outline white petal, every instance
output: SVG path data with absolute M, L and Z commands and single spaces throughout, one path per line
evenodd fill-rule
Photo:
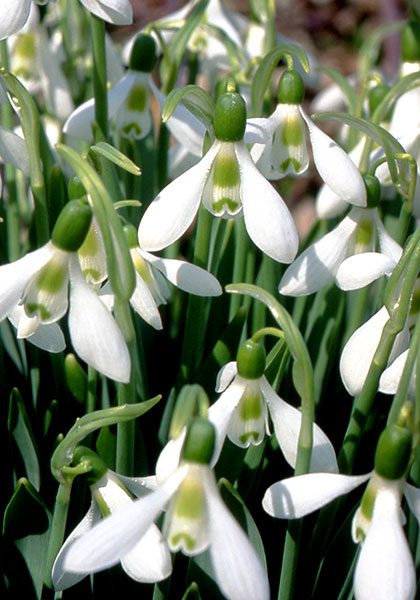
M 231 600 L 268 600 L 270 596 L 267 577 L 257 554 L 245 533 L 229 511 L 221 499 L 214 480 L 210 482 L 210 476 L 206 484 L 208 512 L 209 516 L 210 554 L 217 581 L 223 593 Z M 214 473 L 209 472 L 212 478 Z
M 223 392 L 227 387 L 233 380 L 233 379 L 237 374 L 237 361 L 231 361 L 223 366 L 220 370 L 217 376 L 215 390 L 218 393 Z
M 137 581 L 152 583 L 163 580 L 170 575 L 172 568 L 171 557 L 167 542 L 163 537 L 159 529 L 154 524 L 148 528 L 137 544 L 121 559 L 121 563 L 124 570 L 131 578 Z
M 399 355 L 391 364 L 391 365 L 384 370 L 380 378 L 379 385 L 379 391 L 386 394 L 396 394 L 401 378 L 407 358 L 408 354 L 408 350 Z
M 159 258 L 145 252 L 140 251 L 143 257 L 147 260 L 163 274 L 170 282 L 181 290 L 201 296 L 217 296 L 223 293 L 222 287 L 216 278 L 206 270 L 182 260 Z
M 139 498 L 144 496 L 157 489 L 157 483 L 156 476 L 136 477 L 130 477 L 115 473 L 110 471 L 116 478 L 120 480 L 127 489 L 134 495 Z
M 345 291 L 359 289 L 369 284 L 384 275 L 389 276 L 392 272 L 396 263 L 390 258 L 384 254 L 377 252 L 366 252 L 347 257 L 338 268 L 335 278 L 337 285 Z
M 261 384 L 261 389 L 269 407 L 269 411 L 273 422 L 275 434 L 285 458 L 290 465 L 295 469 L 298 449 L 298 441 L 301 427 L 302 413 L 297 409 L 287 403 L 278 396 L 271 387 L 267 380 L 263 376 Z M 313 423 L 313 442 L 310 465 L 310 472 L 325 472 L 338 473 L 338 467 L 334 449 L 329 439 L 319 426 Z
M 340 265 L 347 255 L 350 242 L 357 227 L 357 222 L 349 215 L 334 229 L 306 249 L 286 270 L 279 284 L 279 292 L 285 295 L 298 296 L 311 294 L 319 290 L 333 279 Z
M 3 126 L 0 126 L 0 156 L 3 162 L 10 164 L 19 169 L 26 175 L 29 175 L 30 170 L 29 159 L 29 155 L 26 143 L 22 138 Z
M 117 564 L 126 554 L 130 552 L 164 508 L 169 499 L 179 486 L 186 473 L 186 469 L 178 469 L 164 484 L 155 491 L 141 499 L 136 500 L 114 514 L 106 518 L 73 544 L 66 557 L 64 568 L 69 571 L 80 573 L 93 573 Z
M 257 169 L 244 143 L 239 141 L 235 146 L 238 160 L 241 182 L 241 195 L 245 225 L 249 236 L 259 249 L 275 260 L 285 263 L 291 263 L 296 255 L 299 243 L 297 231 L 292 217 L 284 201 L 272 186 Z
M 102 19 L 110 23 L 117 25 L 130 25 L 133 21 L 133 13 L 131 4 L 129 0 L 80 0 L 83 5 L 92 13 Z
M 0 41 L 19 31 L 25 24 L 28 18 L 32 2 L 31 0 L 2 0 L 0 8 Z
M 316 213 L 319 219 L 324 219 L 333 218 L 339 215 L 349 207 L 349 203 L 337 194 L 328 186 L 324 183 L 321 187 L 316 197 L 315 203 L 316 209 Z
M 236 408 L 246 388 L 246 380 L 238 376 L 236 380 L 228 387 L 214 404 L 209 407 L 207 417 L 214 426 L 216 435 L 215 446 L 212 464 L 216 463 L 220 455 L 227 433 L 234 409 Z
M 77 354 L 90 365 L 106 376 L 124 383 L 128 383 L 131 369 L 129 352 L 123 336 L 116 322 L 111 314 L 94 291 L 85 282 L 78 261 L 77 254 L 72 259 L 70 265 L 70 275 L 71 279 L 70 294 L 69 328 L 72 343 Z
M 155 300 L 149 288 L 140 275 L 135 271 L 136 285 L 134 292 L 130 299 L 130 302 L 136 312 L 151 326 L 158 330 L 162 329 L 162 323 L 159 311 Z
M 419 523 L 420 523 L 420 489 L 413 486 L 407 483 L 404 483 L 404 494 L 407 500 L 408 505 L 410 509 L 413 513 Z
M 385 325 L 389 318 L 389 314 L 386 308 L 382 307 L 379 311 L 353 333 L 347 342 L 343 350 L 340 360 L 340 371 L 342 380 L 349 394 L 356 396 L 360 394 L 371 365 L 372 360 L 378 346 Z
M 372 520 L 356 565 L 354 582 L 355 596 L 357 600 L 413 600 L 415 596 L 416 584 L 415 570 L 412 557 L 400 522 L 400 504 L 398 495 L 394 491 L 380 490 L 375 501 Z
M 307 124 L 312 144 L 314 161 L 317 169 L 324 182 L 339 196 L 348 202 L 357 206 L 365 207 L 367 202 L 365 185 L 362 177 L 358 169 L 345 151 L 311 121 L 302 109 L 301 113 Z
M 170 245 L 184 234 L 193 221 L 197 213 L 200 203 L 202 192 L 213 161 L 220 144 L 216 142 L 199 163 L 180 176 L 163 189 L 153 201 L 144 214 L 139 226 L 138 234 L 140 249 L 148 251 L 160 250 Z
M 379 246 L 382 253 L 386 255 L 396 264 L 400 260 L 402 253 L 402 249 L 400 245 L 391 237 L 385 228 L 380 218 L 377 210 L 373 211 L 373 215 L 377 229 L 378 234 Z
M 275 483 L 268 488 L 263 499 L 263 508 L 270 515 L 277 518 L 290 519 L 301 518 L 324 506 L 336 498 L 351 491 L 370 478 L 370 474 L 358 476 L 329 473 L 311 473 L 286 479 Z
M 52 581 L 55 591 L 62 591 L 74 585 L 83 579 L 86 575 L 86 573 L 81 574 L 77 573 L 69 572 L 64 568 L 64 562 L 67 554 L 73 542 L 92 528 L 94 524 L 100 522 L 101 514 L 99 508 L 96 502 L 92 499 L 91 505 L 88 512 L 82 520 L 68 537 L 59 552 L 54 562 L 52 570 Z
M 177 438 L 169 440 L 160 453 L 156 465 L 156 477 L 158 482 L 160 483 L 166 480 L 178 467 L 180 462 L 181 454 L 187 431 L 185 426 Z

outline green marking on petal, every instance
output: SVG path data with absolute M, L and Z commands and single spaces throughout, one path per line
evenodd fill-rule
M 81 247 L 79 249 L 79 255 L 86 256 L 95 256 L 98 252 L 99 249 L 97 236 L 93 228 L 91 226 Z
M 302 167 L 301 162 L 294 158 L 288 158 L 280 164 L 280 170 L 284 172 L 288 170 L 289 165 L 292 165 L 293 170 L 296 172 L 300 171 L 301 167 Z
M 213 179 L 214 186 L 224 188 L 229 187 L 231 188 L 240 184 L 240 178 L 239 169 L 236 157 L 234 153 L 232 153 L 219 152 L 214 162 Z
M 145 86 L 141 84 L 135 84 L 131 90 L 127 98 L 126 105 L 127 109 L 131 111 L 143 113 L 147 106 L 147 102 L 148 98 L 147 90 Z
M 87 269 L 83 269 L 83 274 L 86 280 L 91 281 L 99 281 L 102 275 L 99 271 L 93 268 L 85 268 Z
M 63 262 L 60 258 L 53 257 L 41 270 L 35 280 L 35 284 L 41 292 L 52 294 L 56 294 L 62 287 L 66 279 L 67 269 L 67 263 Z
M 191 552 L 195 549 L 196 545 L 195 540 L 191 536 L 184 532 L 180 532 L 170 537 L 169 542 L 170 546 L 174 548 L 178 548 L 182 545 L 187 551 Z
M 371 249 L 373 238 L 373 224 L 371 220 L 361 220 L 357 227 L 356 233 L 355 244 L 355 249 L 356 253 L 366 252 L 366 249 Z
M 198 520 L 202 518 L 204 513 L 204 495 L 201 483 L 198 479 L 187 477 L 181 485 L 177 495 L 174 513 L 175 517 L 188 519 L 189 520 Z
M 121 132 L 122 135 L 128 137 L 138 137 L 142 134 L 142 130 L 137 123 L 133 122 L 122 127 Z
M 43 321 L 47 320 L 50 318 L 51 314 L 45 306 L 41 304 L 31 303 L 29 303 L 25 305 L 25 310 L 28 316 L 31 317 L 37 314 L 40 316 L 40 320 Z
M 260 436 L 259 432 L 255 431 L 251 431 L 243 434 L 239 436 L 238 440 L 239 438 L 240 443 L 246 445 L 248 441 L 251 437 L 256 442 L 258 442 Z
M 282 130 L 282 140 L 283 144 L 287 147 L 294 146 L 298 147 L 302 145 L 304 139 L 302 127 L 302 122 L 300 116 L 296 115 L 291 115 L 286 118 Z
M 36 49 L 35 44 L 35 37 L 33 33 L 28 33 L 24 34 L 19 34 L 18 41 L 14 49 L 14 58 L 17 60 L 33 60 L 35 53 Z
M 223 216 L 226 212 L 230 217 L 235 215 L 241 210 L 240 185 L 240 174 L 239 167 L 235 152 L 235 144 L 228 142 L 222 144 L 218 153 L 216 156 L 203 192 L 203 202 L 210 212 L 216 216 Z
M 215 214 L 220 214 L 226 211 L 229 213 L 233 213 L 237 211 L 241 205 L 233 199 L 228 197 L 224 197 L 219 200 L 213 202 L 213 206 Z
M 261 398 L 258 393 L 254 393 L 248 394 L 245 393 L 239 404 L 239 412 L 240 416 L 243 421 L 254 420 L 259 419 L 262 414 Z

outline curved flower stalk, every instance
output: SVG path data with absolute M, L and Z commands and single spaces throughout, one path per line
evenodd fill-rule
M 244 101 L 238 94 L 226 93 L 219 98 L 216 105 L 215 128 L 216 138 L 211 147 L 201 161 L 169 184 L 158 195 L 147 209 L 139 225 L 139 241 L 142 248 L 148 251 L 160 250 L 168 246 L 181 237 L 192 223 L 202 202 L 209 212 L 217 217 L 227 218 L 238 217 L 243 213 L 246 228 L 251 239 L 263 252 L 277 261 L 288 263 L 294 259 L 298 246 L 298 235 L 292 218 L 284 202 L 274 189 L 259 172 L 251 158 L 243 140 L 246 118 Z
M 80 266 L 77 252 L 89 228 L 92 215 L 89 207 L 82 202 L 72 201 L 65 208 L 58 219 L 50 241 L 42 247 L 14 262 L 0 267 L 1 282 L 0 291 L 0 320 L 10 315 L 17 305 L 21 303 L 25 310 L 24 322 L 19 321 L 19 330 L 25 333 L 24 338 L 32 335 L 40 326 L 55 323 L 69 311 L 69 328 L 71 340 L 76 353 L 90 365 L 108 377 L 125 383 L 129 381 L 130 373 L 130 359 L 128 349 L 122 334 L 113 317 L 92 288 L 86 283 Z
M 257 555 L 245 533 L 230 513 L 221 499 L 213 472 L 209 466 L 214 446 L 214 431 L 210 423 L 203 419 L 195 419 L 189 427 L 183 450 L 183 458 L 178 468 L 150 494 L 136 501 L 105 520 L 73 543 L 64 559 L 64 570 L 84 574 L 95 572 L 115 564 L 135 546 L 166 507 L 164 534 L 172 551 L 180 551 L 189 556 L 200 554 L 208 549 L 217 582 L 223 593 L 231 600 L 245 600 L 251 597 L 257 600 L 268 600 L 269 596 L 267 577 Z
M 420 490 L 405 482 L 405 474 L 410 457 L 412 445 L 411 433 L 406 429 L 397 425 L 386 427 L 380 438 L 375 456 L 375 468 L 373 472 L 359 476 L 330 473 L 314 473 L 303 475 L 277 482 L 268 488 L 263 499 L 263 506 L 267 513 L 276 518 L 289 519 L 301 518 L 324 506 L 336 498 L 348 493 L 366 481 L 369 482 L 358 510 L 353 518 L 352 531 L 353 542 L 361 544 L 361 551 L 358 557 L 354 577 L 355 599 L 360 600 L 381 600 L 386 597 L 392 600 L 413 600 L 415 596 L 416 580 L 414 565 L 402 526 L 401 497 L 404 494 L 413 513 L 420 521 Z
M 255 144 L 251 151 L 251 155 L 262 173 L 269 179 L 278 179 L 288 175 L 301 175 L 306 172 L 309 166 L 309 156 L 307 148 L 305 128 L 309 131 L 315 165 L 321 177 L 331 190 L 348 203 L 358 206 L 366 207 L 366 192 L 362 177 L 354 163 L 345 151 L 311 121 L 301 106 L 304 96 L 304 87 L 302 78 L 296 70 L 288 69 L 281 77 L 278 89 L 278 104 L 271 116 L 266 119 L 264 127 L 268 140 L 263 144 Z
M 77 447 L 74 460 L 81 462 L 89 460 L 94 466 L 89 472 L 88 478 L 92 496 L 91 505 L 86 515 L 68 537 L 56 557 L 52 570 L 52 581 L 55 591 L 61 591 L 67 589 L 82 580 L 87 575 L 66 571 L 65 566 L 66 556 L 73 543 L 103 519 L 119 511 L 132 504 L 133 496 L 137 498 L 143 497 L 156 489 L 156 482 L 154 477 L 145 477 L 133 478 L 119 475 L 108 469 L 101 459 L 87 448 Z M 158 528 L 152 523 L 144 535 L 132 549 L 121 558 L 121 565 L 126 573 L 133 579 L 140 582 L 152 583 L 163 580 L 170 575 L 172 568 L 170 554 L 167 544 Z
M 263 374 L 265 369 L 265 353 L 263 347 L 249 339 L 239 349 L 237 360 L 226 364 L 218 374 L 216 389 L 221 394 L 219 398 L 208 410 L 208 417 L 215 427 L 216 433 L 216 448 L 214 457 L 216 461 L 222 448 L 226 436 L 239 447 L 246 448 L 251 445 L 258 445 L 263 441 L 265 434 L 270 434 L 268 417 L 270 416 L 274 427 L 274 433 L 285 458 L 292 467 L 296 466 L 299 433 L 301 428 L 302 412 L 287 403 L 277 395 Z M 311 456 L 310 471 L 338 472 L 334 448 L 328 438 L 318 425 L 313 424 L 313 444 Z
M 402 253 L 402 248 L 390 236 L 381 222 L 377 208 L 369 208 L 365 209 L 354 207 L 346 217 L 331 231 L 311 245 L 287 268 L 279 284 L 279 292 L 285 295 L 298 296 L 311 294 L 319 290 L 334 279 L 339 287 L 344 290 L 354 290 L 365 286 L 382 276 L 391 274 Z M 375 249 L 379 244 L 379 252 Z

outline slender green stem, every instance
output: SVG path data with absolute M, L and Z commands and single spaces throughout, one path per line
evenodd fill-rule
M 45 566 L 44 583 L 47 588 L 52 588 L 51 575 L 52 567 L 56 556 L 62 544 L 64 539 L 71 488 L 71 483 L 60 484 L 57 494 L 52 521 L 48 548 Z
M 92 36 L 93 66 L 94 97 L 95 99 L 95 118 L 106 139 L 109 137 L 108 114 L 107 79 L 105 40 L 105 25 L 103 20 L 90 13 L 91 32 Z

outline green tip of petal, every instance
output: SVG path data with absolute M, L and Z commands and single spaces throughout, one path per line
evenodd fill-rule
M 404 28 L 402 32 L 401 43 L 401 48 L 402 60 L 405 62 L 416 62 L 420 61 L 420 23 L 412 21 L 407 23 Z
M 149 73 L 152 71 L 156 63 L 157 56 L 156 49 L 156 45 L 154 39 L 149 35 L 142 33 L 137 36 L 131 52 L 129 64 L 129 69 Z
M 84 241 L 88 232 L 92 219 L 92 212 L 90 207 L 86 200 L 81 199 L 71 201 L 64 207 L 59 216 L 54 227 L 51 238 L 56 247 L 68 252 L 75 252 L 80 248 Z
M 241 141 L 245 133 L 246 121 L 246 107 L 244 99 L 239 94 L 227 92 L 219 97 L 216 103 L 214 123 L 215 134 L 216 138 L 222 141 L 230 142 Z
M 251 340 L 246 340 L 240 347 L 237 356 L 237 363 L 239 375 L 247 379 L 259 379 L 264 374 L 266 363 L 266 354 L 264 348 L 258 343 Z
M 367 208 L 374 208 L 378 206 L 380 202 L 381 192 L 381 186 L 378 178 L 372 175 L 367 174 L 363 176 L 367 192 Z
M 213 425 L 206 418 L 197 417 L 192 422 L 188 429 L 182 452 L 182 458 L 185 460 L 202 464 L 209 464 L 211 461 L 213 456 L 215 441 L 215 433 Z
M 302 78 L 300 74 L 296 71 L 291 69 L 284 72 L 280 80 L 278 88 L 278 102 L 281 104 L 302 104 L 305 94 L 305 90 Z
M 412 433 L 407 429 L 394 424 L 386 428 L 382 433 L 379 439 L 375 455 L 375 470 L 377 474 L 386 479 L 393 480 L 400 479 L 405 473 L 408 466 L 412 448 Z

